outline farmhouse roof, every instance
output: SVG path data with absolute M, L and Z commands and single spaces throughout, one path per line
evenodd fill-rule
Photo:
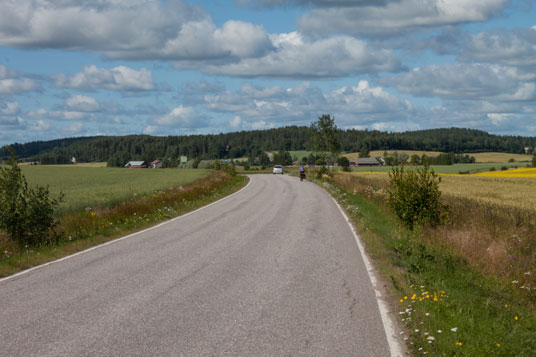
M 161 160 L 158 159 L 154 160 L 151 164 L 153 165 L 159 163 L 160 161 Z
M 147 163 L 144 162 L 146 161 L 129 161 L 125 166 L 125 167 L 132 166 L 140 166 Z

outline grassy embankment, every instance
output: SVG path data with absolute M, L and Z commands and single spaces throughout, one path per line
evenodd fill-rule
M 388 186 L 388 176 L 384 174 L 335 174 L 330 184 L 324 183 L 344 206 L 356 224 L 376 265 L 384 277 L 392 283 L 393 306 L 405 328 L 402 335 L 413 354 L 484 356 L 488 355 L 519 356 L 533 355 L 536 348 L 536 227 L 534 184 L 523 177 L 517 182 L 511 182 L 512 178 L 488 178 L 477 176 L 445 176 L 441 186 L 445 201 L 451 208 L 450 223 L 440 227 L 427 227 L 417 234 L 412 234 L 400 227 L 386 205 L 386 190 Z M 514 194 L 524 197 L 522 205 L 500 203 L 503 197 L 507 198 Z M 481 194 L 482 185 L 496 191 L 497 196 L 486 200 Z M 482 179 L 490 180 L 483 184 Z
M 44 166 L 27 166 L 22 169 L 30 183 L 50 184 L 51 193 L 65 192 L 65 201 L 58 211 L 59 224 L 56 228 L 58 238 L 46 245 L 27 249 L 11 242 L 6 235 L 0 232 L 0 278 L 17 272 L 76 252 L 150 226 L 157 223 L 188 212 L 219 199 L 237 190 L 245 185 L 246 177 L 230 175 L 220 171 L 171 169 L 158 170 L 98 168 L 63 166 L 50 167 Z

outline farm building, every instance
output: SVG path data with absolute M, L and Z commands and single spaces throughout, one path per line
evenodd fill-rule
M 162 168 L 163 164 L 161 160 L 157 159 L 158 160 L 154 160 L 151 164 L 151 168 Z
M 123 167 L 134 168 L 148 168 L 148 166 L 147 162 L 143 161 L 130 161 Z
M 379 158 L 355 158 L 357 159 L 350 160 L 350 166 L 382 166 L 382 161 L 377 159 Z

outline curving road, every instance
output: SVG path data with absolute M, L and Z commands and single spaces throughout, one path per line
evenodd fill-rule
M 316 185 L 287 176 L 255 175 L 245 189 L 226 199 L 158 227 L 11 278 L 0 280 L 0 352 L 6 356 L 98 355 L 273 356 L 389 356 L 391 352 L 374 291 L 350 227 L 331 197 Z

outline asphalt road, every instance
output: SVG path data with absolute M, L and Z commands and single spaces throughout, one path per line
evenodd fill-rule
M 316 185 L 287 176 L 256 175 L 245 189 L 231 197 L 186 216 L 142 233 L 0 282 L 0 354 L 4 356 L 98 355 L 117 356 L 133 355 L 238 356 L 389 356 L 390 350 L 374 291 L 351 230 L 331 197 Z

